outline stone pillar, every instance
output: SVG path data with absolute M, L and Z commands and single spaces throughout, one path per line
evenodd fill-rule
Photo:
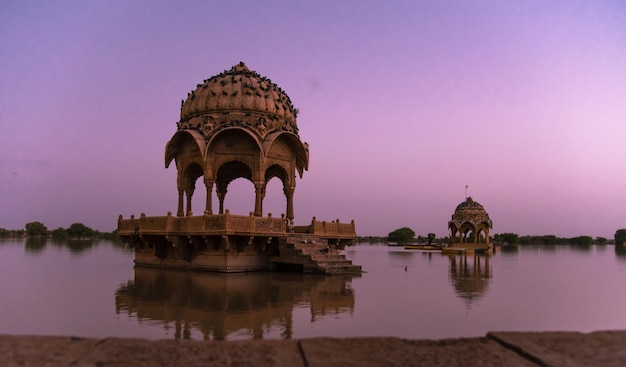
M 216 191 L 219 201 L 219 214 L 224 214 L 224 199 L 226 194 L 226 190 L 224 190 L 224 193 L 218 190 Z
M 293 222 L 294 217 L 293 200 L 293 196 L 295 189 L 293 188 L 289 188 L 291 189 L 285 189 L 284 191 L 287 201 L 286 206 L 287 204 L 286 211 L 286 218 L 291 222 Z
M 206 203 L 205 214 L 213 215 L 212 208 L 212 195 L 213 181 L 209 181 L 205 180 L 206 194 Z
M 191 216 L 193 215 L 192 208 L 192 198 L 195 187 L 191 187 L 186 190 L 186 195 L 187 195 L 186 199 L 187 203 L 186 210 L 186 216 Z
M 255 205 L 254 216 L 261 217 L 263 216 L 263 208 L 262 210 L 263 201 L 265 194 L 265 185 L 262 183 L 256 183 L 254 184 L 255 188 Z
M 184 215 L 183 207 L 184 197 L 184 189 L 180 187 L 178 189 L 178 203 L 177 216 L 179 217 L 183 217 Z

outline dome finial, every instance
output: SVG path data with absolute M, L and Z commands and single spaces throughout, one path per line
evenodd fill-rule
M 230 71 L 231 73 L 234 72 L 250 72 L 249 68 L 247 67 L 243 61 L 240 61 L 238 64 L 233 66 Z

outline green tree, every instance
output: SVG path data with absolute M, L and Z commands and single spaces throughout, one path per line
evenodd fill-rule
M 436 237 L 435 233 L 431 233 L 433 232 L 429 233 L 428 234 L 428 244 L 430 245 L 434 241 Z
M 95 235 L 96 234 L 94 230 L 88 227 L 81 223 L 74 223 L 67 229 L 67 233 L 69 237 L 75 237 L 79 238 L 84 237 L 91 237 Z
M 542 235 L 540 241 L 541 244 L 550 245 L 554 245 L 559 243 L 560 242 L 555 235 Z
M 615 243 L 616 247 L 626 247 L 625 245 L 626 239 L 626 229 L 620 229 L 616 231 L 615 236 Z
M 598 244 L 599 245 L 606 245 L 608 241 L 607 238 L 601 237 L 596 237 L 594 241 L 594 243 Z
M 53 239 L 64 239 L 68 237 L 68 235 L 67 230 L 61 227 L 59 227 L 51 231 L 51 235 Z
M 112 241 L 118 241 L 119 239 L 118 235 L 117 234 L 117 229 L 113 230 L 115 231 L 109 232 L 100 233 L 99 237 L 103 239 L 109 240 Z
M 46 235 L 48 234 L 48 230 L 45 225 L 40 222 L 30 222 L 25 225 L 25 228 L 27 235 L 31 236 L 42 235 Z
M 579 237 L 574 237 L 569 239 L 569 242 L 574 245 L 583 246 L 589 246 L 593 244 L 593 238 L 589 236 L 577 236 Z
M 393 231 L 388 234 L 388 241 L 392 242 L 396 242 L 399 244 L 403 244 L 412 241 L 415 237 L 415 232 L 411 229 L 407 227 L 403 227 Z
M 499 243 L 505 243 L 512 246 L 516 246 L 518 245 L 520 240 L 518 235 L 514 233 L 500 233 L 502 234 L 498 234 L 494 235 L 494 241 L 498 242 Z

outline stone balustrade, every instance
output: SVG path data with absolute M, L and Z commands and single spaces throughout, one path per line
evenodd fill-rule
M 322 237 L 329 237 L 352 238 L 356 236 L 355 224 L 353 220 L 349 223 L 340 223 L 339 219 L 330 222 L 322 221 L 317 221 L 314 216 L 311 223 L 308 227 L 297 227 L 296 231 L 310 233 Z
M 287 234 L 287 219 L 283 216 L 276 218 L 270 216 L 264 217 L 233 215 L 227 211 L 223 214 L 180 217 L 174 216 L 170 213 L 166 216 L 153 216 L 149 217 L 142 213 L 138 219 L 133 216 L 125 220 L 121 215 L 118 219 L 118 235 L 122 236 L 152 234 L 159 234 L 163 235 L 172 234 L 195 235 L 227 234 L 254 235 L 260 235 L 267 234 L 274 235 Z

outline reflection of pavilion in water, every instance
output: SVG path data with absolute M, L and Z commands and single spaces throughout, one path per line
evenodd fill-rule
M 292 335 L 292 313 L 294 308 L 303 305 L 310 305 L 312 322 L 319 315 L 353 312 L 355 301 L 351 285 L 351 276 L 320 277 L 309 275 L 288 274 L 275 272 L 253 273 L 230 275 L 183 272 L 145 268 L 136 268 L 134 281 L 120 287 L 116 292 L 115 300 L 117 313 L 135 314 L 139 320 L 149 320 L 162 321 L 166 330 L 173 325 L 175 329 L 175 339 L 190 338 L 192 329 L 200 330 L 205 340 L 212 339 L 220 340 L 227 339 L 229 335 L 243 330 L 248 332 L 252 338 L 261 339 L 265 330 L 278 324 L 283 330 L 281 336 L 286 339 L 290 339 Z
M 468 309 L 472 306 L 473 303 L 483 297 L 486 293 L 493 274 L 489 260 L 489 256 L 447 255 L 449 259 L 449 275 L 450 281 L 454 288 L 457 295 L 464 300 Z

